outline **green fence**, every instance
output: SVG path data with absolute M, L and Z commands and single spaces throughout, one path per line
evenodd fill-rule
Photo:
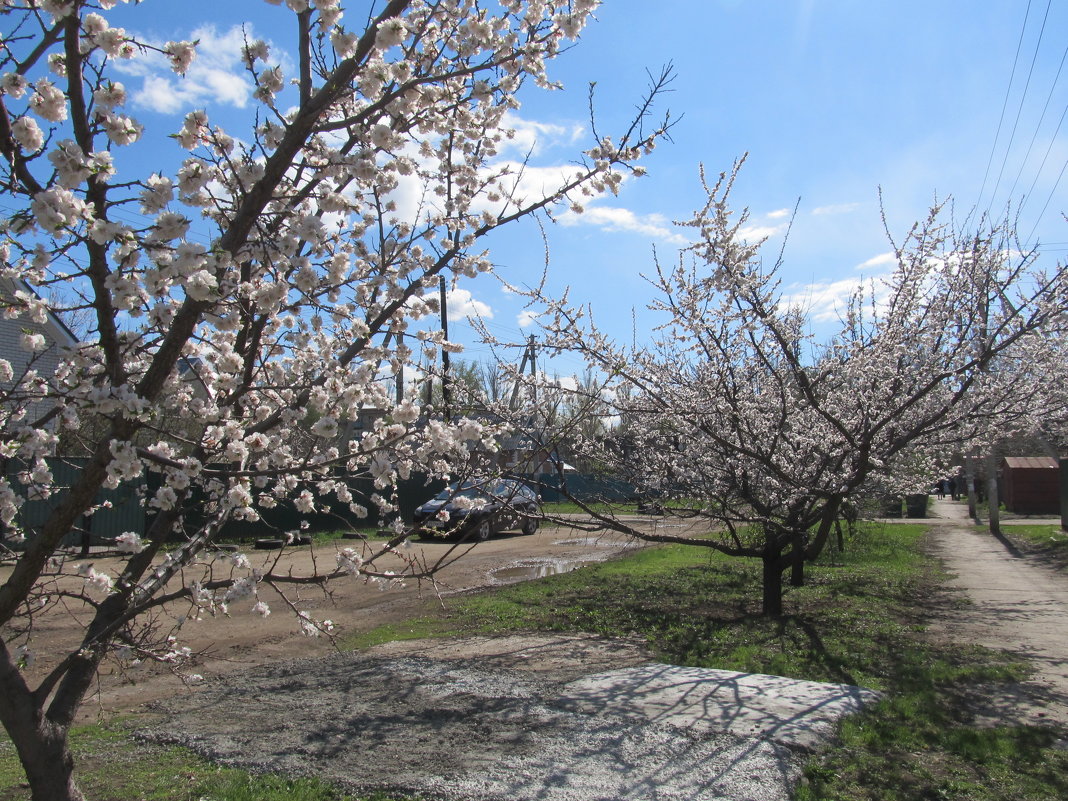
M 587 503 L 604 502 L 623 502 L 637 500 L 637 493 L 634 487 L 627 482 L 609 477 L 592 474 L 567 473 L 562 476 L 558 474 L 540 474 L 530 477 L 530 482 L 540 493 L 544 502 L 553 503 L 568 500 L 568 495 Z
M 260 509 L 261 520 L 255 522 L 231 521 L 220 532 L 219 539 L 246 540 L 298 530 L 306 520 L 310 531 L 381 526 L 376 507 L 368 500 L 377 491 L 370 478 L 354 477 L 346 481 L 356 501 L 368 508 L 369 516 L 362 519 L 352 512 L 347 503 L 336 501 L 319 503 L 318 511 L 310 515 L 301 514 L 291 504 L 281 503 L 273 509 Z M 103 489 L 97 494 L 95 514 L 82 518 L 62 542 L 65 547 L 77 547 L 85 544 L 86 538 L 94 545 L 108 544 L 125 531 L 146 534 L 155 516 L 154 509 L 144 507 L 144 499 L 152 496 L 159 485 L 159 475 L 151 473 L 139 482 L 126 482 L 116 489 Z M 626 482 L 598 475 L 571 473 L 563 475 L 547 474 L 516 476 L 536 489 L 547 504 L 568 499 L 566 493 L 585 502 L 619 502 L 635 500 L 635 489 Z M 389 489 L 384 493 L 397 504 L 402 519 L 410 523 L 417 506 L 439 493 L 447 484 L 441 480 L 415 475 L 397 485 L 395 497 Z M 31 539 L 66 496 L 67 489 L 59 489 L 48 498 L 25 501 L 17 514 L 17 524 Z M 86 459 L 66 458 L 47 460 L 57 487 L 70 487 L 87 463 Z M 186 530 L 197 530 L 205 521 L 206 496 L 195 491 L 186 506 L 184 521 Z M 17 474 L 27 466 L 11 462 L 8 469 L 9 480 L 17 483 Z
M 96 498 L 97 511 L 93 515 L 82 518 L 61 543 L 69 547 L 81 545 L 87 535 L 93 544 L 109 543 L 124 532 L 143 533 L 146 527 L 146 513 L 140 502 L 145 493 L 145 483 L 125 483 L 114 489 L 101 489 Z M 54 478 L 54 485 L 62 488 L 46 498 L 27 500 L 19 509 L 14 522 L 31 539 L 68 495 L 67 487 L 73 484 L 89 460 L 82 458 L 46 459 Z M 8 467 L 8 479 L 14 485 L 18 484 L 17 475 L 28 466 L 13 460 Z

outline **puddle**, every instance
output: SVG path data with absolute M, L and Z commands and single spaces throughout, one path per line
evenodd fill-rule
M 574 538 L 554 541 L 553 544 L 559 546 L 572 546 L 593 547 L 598 546 L 603 544 L 601 538 L 597 537 L 587 537 L 585 538 Z
M 503 583 L 513 583 L 540 578 L 573 571 L 579 568 L 600 561 L 595 559 L 583 560 L 553 559 L 523 562 L 512 566 L 491 571 L 490 576 L 494 579 Z
M 553 545 L 564 546 L 597 547 L 623 548 L 632 547 L 636 547 L 640 544 L 638 540 L 617 536 L 619 535 L 601 535 L 581 538 L 573 538 L 553 541 Z

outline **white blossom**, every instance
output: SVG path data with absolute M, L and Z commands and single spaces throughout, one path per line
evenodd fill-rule
M 35 353 L 45 350 L 47 346 L 47 341 L 43 334 L 36 332 L 27 332 L 20 335 L 20 347 L 24 350 Z
M 316 436 L 329 439 L 336 437 L 339 430 L 338 421 L 333 416 L 327 416 L 320 419 L 314 423 L 311 429 Z
M 211 106 L 241 105 L 237 83 L 212 83 L 214 67 L 194 75 L 195 43 L 144 40 L 150 4 L 130 3 L 121 15 L 109 13 L 118 0 L 0 0 L 13 35 L 2 39 L 6 64 L 0 87 L 10 127 L 4 224 L 0 225 L 0 266 L 21 284 L 0 313 L 21 336 L 0 362 L 0 453 L 14 468 L 0 479 L 0 515 L 8 541 L 22 536 L 18 514 L 27 501 L 65 490 L 66 476 L 53 469 L 57 455 L 96 454 L 75 481 L 91 483 L 74 513 L 75 526 L 110 503 L 91 500 L 101 488 L 128 492 L 175 546 L 147 567 L 145 534 L 123 532 L 114 545 L 129 557 L 113 572 L 87 565 L 73 581 L 65 554 L 42 560 L 34 595 L 18 600 L 11 631 L 30 630 L 31 614 L 60 614 L 66 604 L 33 605 L 57 575 L 86 597 L 86 621 L 99 593 L 110 593 L 119 614 L 145 607 L 179 585 L 188 589 L 189 607 L 132 618 L 82 654 L 91 663 L 123 638 L 123 657 L 183 664 L 193 655 L 155 625 L 163 619 L 176 626 L 249 606 L 259 615 L 271 612 L 255 590 L 280 565 L 269 557 L 255 570 L 246 554 L 215 556 L 210 540 L 228 520 L 267 523 L 286 509 L 305 516 L 341 508 L 357 519 L 378 518 L 400 536 L 396 483 L 416 474 L 442 476 L 492 456 L 505 426 L 455 418 L 411 399 L 393 402 L 424 356 L 415 341 L 458 352 L 459 346 L 427 332 L 438 305 L 424 294 L 444 274 L 459 282 L 491 269 L 483 241 L 497 228 L 563 204 L 563 195 L 611 186 L 651 140 L 638 133 L 589 159 L 575 152 L 576 172 L 522 200 L 513 189 L 517 173 L 499 150 L 508 134 L 502 121 L 521 86 L 551 85 L 546 69 L 568 30 L 577 30 L 594 5 L 587 0 L 556 2 L 413 2 L 380 23 L 344 14 L 340 0 L 287 0 L 285 6 L 318 22 L 309 41 L 264 43 L 251 33 L 238 57 L 262 107 L 227 131 L 187 101 L 209 83 L 220 91 Z M 339 550 L 336 569 L 320 562 L 308 581 L 358 574 L 386 589 L 403 580 L 374 566 L 375 550 Z M 143 86 L 167 111 L 134 119 L 132 93 L 117 79 L 140 76 L 161 56 L 185 79 L 153 77 Z M 315 67 L 312 104 L 303 102 L 298 78 L 285 72 L 305 55 Z M 74 342 L 44 336 L 52 319 L 75 321 Z M 312 637 L 333 631 L 334 623 L 303 616 L 299 626 Z M 385 552 L 419 570 L 413 556 L 398 547 Z M 83 92 L 68 103 L 63 91 L 73 80 Z M 408 214 L 406 198 L 419 198 L 419 213 Z M 366 415 L 375 419 L 360 430 L 353 423 Z M 374 45 L 353 59 L 360 41 Z M 142 52 L 145 62 L 120 62 Z
M 211 273 L 204 269 L 200 269 L 191 274 L 186 281 L 185 286 L 187 293 L 192 299 L 200 301 L 206 301 L 212 299 L 216 294 L 218 287 L 218 283 L 215 277 Z
M 79 220 L 89 216 L 87 207 L 83 200 L 75 195 L 67 189 L 60 187 L 53 188 L 39 192 L 35 195 L 31 204 L 31 209 L 38 224 L 47 231 L 51 232 L 76 224 Z
M 139 534 L 132 532 L 125 532 L 116 537 L 115 543 L 120 553 L 127 553 L 134 554 L 141 553 L 146 547 Z
M 379 26 L 377 30 L 375 42 L 377 47 L 381 49 L 386 49 L 401 44 L 404 40 L 407 34 L 407 26 L 404 20 L 399 17 L 392 17 L 383 21 Z
M 255 578 L 250 576 L 241 578 L 234 581 L 226 591 L 223 597 L 223 603 L 229 604 L 255 594 L 256 588 L 256 582 Z
M 0 76 L 0 91 L 13 98 L 18 99 L 22 97 L 29 85 L 28 81 L 23 75 L 13 72 L 8 72 Z
M 35 152 L 41 149 L 44 143 L 44 134 L 35 121 L 29 117 L 20 117 L 11 124 L 12 135 L 25 152 Z
M 110 594 L 114 588 L 114 579 L 109 575 L 97 570 L 90 564 L 83 564 L 78 566 L 77 571 L 78 575 L 83 577 L 86 588 L 91 591 L 98 594 Z
M 29 105 L 37 114 L 47 121 L 57 123 L 67 119 L 66 98 L 61 90 L 44 77 L 34 83 L 34 92 L 31 97 Z
M 337 568 L 351 575 L 358 575 L 364 561 L 355 549 L 347 548 L 339 551 L 337 555 Z
M 173 41 L 168 43 L 163 47 L 164 52 L 169 58 L 173 71 L 181 75 L 185 74 L 192 62 L 196 56 L 196 50 L 194 42 L 184 41 Z
M 138 122 L 127 116 L 110 113 L 102 116 L 102 121 L 106 135 L 115 145 L 129 145 L 138 140 L 142 134 L 143 128 Z

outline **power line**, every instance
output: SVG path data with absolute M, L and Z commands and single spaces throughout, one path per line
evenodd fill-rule
M 1000 136 L 1017 67 L 1031 8 L 1031 0 L 1028 1 L 1023 23 L 1020 34 L 1009 81 L 1007 85 L 997 128 L 980 190 L 974 209 L 980 206 Z
M 1056 141 L 1059 133 L 1068 113 L 1068 106 L 1066 106 L 1050 139 L 1050 142 L 1048 146 L 1033 180 L 1027 192 L 1023 197 L 1021 204 L 1021 210 L 1024 203 L 1034 190 L 1040 177 L 1042 176 L 1045 165 Z
M 1048 0 L 1046 9 L 1035 46 L 1034 53 L 1029 68 L 1027 78 L 1021 96 L 1013 126 L 1005 151 L 998 177 L 991 195 L 991 203 L 987 210 L 989 214 L 993 205 L 1012 147 L 1027 96 L 1044 33 L 1052 0 Z
M 1065 63 L 1068 58 L 1068 46 L 1066 46 L 1048 95 L 1034 132 L 1023 158 L 1018 172 L 1009 193 L 1010 200 L 1015 193 L 1016 187 L 1021 177 L 1042 125 L 1051 102 Z M 1062 114 L 1061 119 L 1051 139 L 1055 139 L 1064 120 L 1064 114 Z M 1021 206 L 1026 200 L 1026 194 L 1021 200 Z M 1042 172 L 1040 166 L 1038 174 Z
M 1036 219 L 1034 227 L 1027 238 L 1029 240 L 1033 238 L 1041 220 L 1047 210 L 1055 192 L 1068 167 L 1068 160 L 1062 167 L 1058 176 L 1050 190 L 1050 192 L 1041 211 Z

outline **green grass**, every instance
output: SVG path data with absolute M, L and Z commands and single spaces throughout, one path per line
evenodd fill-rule
M 638 502 L 615 502 L 613 503 L 589 503 L 589 509 L 596 513 L 613 514 L 617 515 L 636 514 L 639 506 Z M 561 514 L 586 514 L 587 510 L 576 503 L 568 501 L 543 503 L 543 511 L 550 516 Z M 688 509 L 699 508 L 702 504 L 693 500 L 682 500 L 674 499 L 661 502 L 664 507 L 678 509 Z
M 1042 557 L 1062 569 L 1068 569 L 1068 533 L 1058 525 L 1013 524 L 1001 526 L 1003 533 L 1027 551 Z
M 544 503 L 542 507 L 545 514 L 550 517 L 562 514 L 586 514 L 587 510 L 576 503 L 568 501 Z M 637 508 L 637 504 L 629 503 L 612 504 L 602 503 L 592 503 L 588 506 L 594 513 L 617 514 L 626 514 L 634 512 Z
M 392 531 L 388 535 L 384 534 L 382 529 L 378 528 L 363 528 L 354 530 L 350 529 L 323 531 L 311 532 L 313 544 L 318 545 L 330 544 L 336 542 L 340 542 L 345 539 L 345 535 L 354 531 L 362 536 L 365 540 L 385 540 L 392 536 Z
M 706 549 L 682 546 L 647 549 L 625 559 L 586 567 L 574 572 L 476 594 L 452 604 L 446 612 L 413 622 L 411 628 L 424 635 L 443 636 L 528 630 L 592 632 L 609 636 L 643 636 L 664 661 L 677 664 L 766 672 L 814 680 L 845 681 L 883 689 L 892 670 L 888 645 L 910 635 L 911 623 L 901 607 L 927 570 L 916 549 L 924 527 L 897 525 L 882 536 L 860 538 L 841 555 L 809 570 L 807 587 L 788 589 L 785 601 L 787 616 L 773 621 L 759 615 L 759 564 L 728 558 Z M 381 641 L 389 632 L 367 634 L 367 641 Z
M 1068 752 L 1063 747 L 1066 732 L 1050 727 L 977 726 L 962 700 L 969 691 L 1023 678 L 1028 668 L 997 651 L 948 643 L 926 632 L 932 609 L 950 612 L 962 601 L 941 588 L 943 573 L 922 551 L 923 524 L 865 526 L 842 553 L 829 552 L 807 571 L 806 587 L 786 589 L 784 617 L 773 621 L 760 617 L 759 565 L 718 555 L 706 549 L 678 546 L 645 549 L 617 561 L 588 566 L 577 571 L 450 600 L 446 610 L 429 601 L 421 618 L 370 632 L 344 644 L 359 648 L 396 639 L 523 631 L 575 631 L 644 638 L 663 662 L 771 673 L 804 679 L 853 683 L 885 691 L 886 699 L 867 712 L 844 721 L 837 746 L 809 760 L 795 801 L 895 801 L 899 799 L 941 799 L 945 801 L 1033 801 L 1068 798 Z M 96 800 L 127 798 L 232 801 L 244 799 L 335 801 L 348 798 L 319 783 L 258 776 L 213 766 L 180 749 L 164 749 L 132 743 L 120 729 L 81 730 L 75 738 L 80 779 Z M 10 744 L 0 743 L 0 798 L 26 799 Z
M 626 559 L 467 597 L 442 614 L 431 614 L 413 623 L 410 632 L 441 636 L 533 630 L 593 632 L 610 636 L 642 636 L 664 662 L 858 684 L 886 692 L 888 698 L 871 710 L 843 723 L 840 745 L 810 760 L 797 801 L 924 799 L 1007 801 L 1068 798 L 1068 753 L 1057 746 L 1064 733 L 1048 727 L 977 727 L 960 700 L 965 689 L 1023 679 L 1029 669 L 1000 652 L 942 642 L 926 634 L 930 610 L 937 605 L 949 610 L 961 602 L 940 589 L 941 570 L 922 554 L 923 524 L 894 524 L 867 527 L 839 554 L 830 552 L 807 572 L 807 587 L 787 589 L 784 618 L 770 621 L 759 616 L 759 566 L 681 546 L 645 550 Z
M 357 796 L 346 794 L 316 779 L 300 778 L 293 779 L 271 774 L 260 775 L 215 765 L 182 748 L 154 746 L 133 740 L 119 723 L 106 726 L 87 726 L 74 729 L 71 734 L 78 783 L 87 798 L 100 801 L 402 801 L 392 796 L 377 794 Z M 5 738 L 0 740 L 0 797 L 6 801 L 28 801 L 30 794 L 12 744 Z

